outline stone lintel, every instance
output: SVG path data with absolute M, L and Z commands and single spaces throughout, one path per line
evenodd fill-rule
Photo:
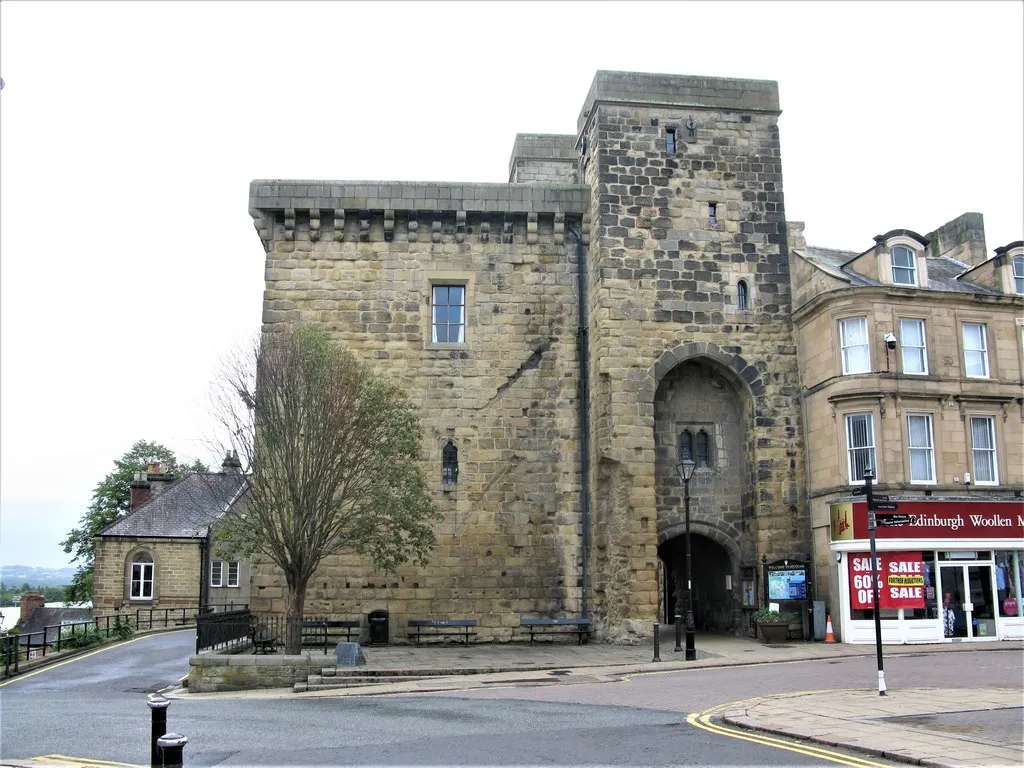
M 778 83 L 774 81 L 610 71 L 597 71 L 578 119 L 577 132 L 582 133 L 596 105 L 601 103 L 660 106 L 667 108 L 690 107 L 700 109 L 712 109 L 747 112 L 782 113 L 779 106 Z

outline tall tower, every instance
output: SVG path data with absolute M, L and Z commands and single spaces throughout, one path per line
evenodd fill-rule
M 690 485 L 694 607 L 699 629 L 740 630 L 745 606 L 757 598 L 762 559 L 809 560 L 796 351 L 793 334 L 778 124 L 778 90 L 775 82 L 600 71 L 596 75 L 578 121 L 581 178 L 591 189 L 592 233 L 587 265 L 595 509 L 591 569 L 594 574 L 594 610 L 612 625 L 639 628 L 657 613 L 673 615 L 682 599 L 683 488 L 675 466 L 685 456 L 698 464 Z

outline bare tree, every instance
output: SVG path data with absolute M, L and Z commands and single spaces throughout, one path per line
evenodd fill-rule
M 406 561 L 425 562 L 434 544 L 433 525 L 441 516 L 428 494 L 420 460 L 421 431 L 415 409 L 404 392 L 336 344 L 322 330 L 302 326 L 266 332 L 250 349 L 229 359 L 215 387 L 215 415 L 228 431 L 248 478 L 242 499 L 224 519 L 219 540 L 239 552 L 264 555 L 281 569 L 286 582 L 287 653 L 298 653 L 307 584 L 325 557 L 352 550 L 369 556 L 377 569 L 391 572 Z

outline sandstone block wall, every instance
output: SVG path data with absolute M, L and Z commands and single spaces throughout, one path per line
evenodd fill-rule
M 653 619 L 657 598 L 657 541 L 668 532 L 643 523 L 659 499 L 679 492 L 656 461 L 656 390 L 678 364 L 693 360 L 726 378 L 743 406 L 744 435 L 728 437 L 743 453 L 736 485 L 744 484 L 751 517 L 734 532 L 733 549 L 743 552 L 741 566 L 755 566 L 760 556 L 808 559 L 810 549 L 804 481 L 796 349 L 790 320 L 791 304 L 778 131 L 778 101 L 775 83 L 598 72 L 578 123 L 589 150 L 582 160 L 583 179 L 592 189 L 593 235 L 589 261 L 595 454 L 597 458 L 596 491 L 601 511 L 595 527 L 595 589 L 617 613 L 609 622 Z M 706 524 L 712 528 L 735 501 L 727 494 L 709 499 Z M 751 287 L 751 307 L 740 313 L 735 306 L 736 286 L 741 278 Z
M 194 607 L 199 604 L 200 553 L 198 539 L 123 538 L 105 537 L 97 540 L 94 576 L 93 615 L 109 615 L 122 606 L 132 609 Z M 130 599 L 130 565 L 137 553 L 147 551 L 154 559 L 154 596 L 152 600 Z
M 424 466 L 445 518 L 437 529 L 438 545 L 427 568 L 405 567 L 392 576 L 373 572 L 366 560 L 349 553 L 327 559 L 308 586 L 306 612 L 356 619 L 377 608 L 390 611 L 391 638 L 403 639 L 409 618 L 477 618 L 480 638 L 509 639 L 521 616 L 580 611 L 578 468 L 576 429 L 576 263 L 566 225 L 581 230 L 588 192 L 585 188 L 493 185 L 363 185 L 254 182 L 250 205 L 267 249 L 264 330 L 286 322 L 313 322 L 408 391 L 421 412 Z M 431 341 L 431 285 L 464 284 L 466 291 L 466 342 L 446 345 Z M 266 563 L 254 565 L 253 609 L 258 612 L 283 613 L 285 591 L 278 573 Z M 450 439 L 459 452 L 458 484 L 442 485 L 441 450 Z

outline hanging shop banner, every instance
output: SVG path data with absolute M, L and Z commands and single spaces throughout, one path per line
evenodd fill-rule
M 910 501 L 898 499 L 896 512 L 909 518 L 909 522 L 900 525 L 880 526 L 875 530 L 877 539 L 994 538 L 1024 538 L 1024 501 L 953 502 L 947 501 Z M 863 501 L 831 505 L 833 540 L 843 540 L 849 538 L 850 507 L 852 507 L 852 539 L 865 539 L 869 538 L 867 504 Z
M 921 552 L 885 552 L 878 555 L 878 582 L 880 609 L 925 608 L 925 589 L 924 566 Z M 849 557 L 850 595 L 851 610 L 871 609 L 874 605 L 871 584 L 871 559 L 869 553 L 851 553 Z

